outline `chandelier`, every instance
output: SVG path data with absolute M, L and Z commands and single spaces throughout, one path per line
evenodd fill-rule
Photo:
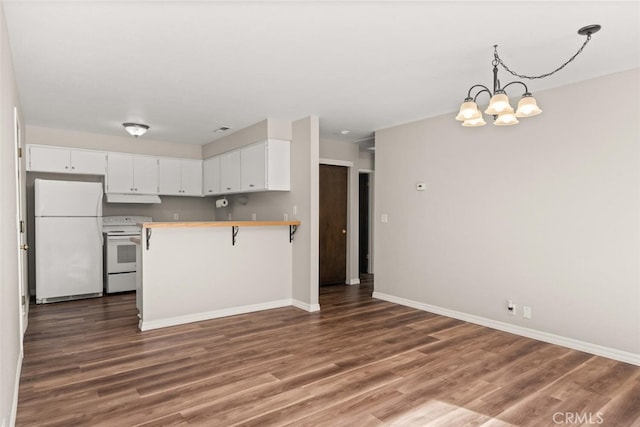
M 476 101 L 480 94 L 487 93 L 491 99 L 485 113 L 494 117 L 494 125 L 501 126 L 507 126 L 519 123 L 518 118 L 531 117 L 539 114 L 543 111 L 538 107 L 537 102 L 530 92 L 526 84 L 521 81 L 513 81 L 501 86 L 498 76 L 498 64 L 514 76 L 524 79 L 539 79 L 551 76 L 562 69 L 576 58 L 582 51 L 590 40 L 592 35 L 601 29 L 601 25 L 589 25 L 579 29 L 577 33 L 587 38 L 577 52 L 563 64 L 551 72 L 536 76 L 530 76 L 519 74 L 511 70 L 503 61 L 498 54 L 497 45 L 494 45 L 494 58 L 492 62 L 493 70 L 493 90 L 481 84 L 476 84 L 471 87 L 459 110 L 456 120 L 461 121 L 463 127 L 476 127 L 485 125 L 486 123 Z M 524 89 L 522 96 L 515 111 L 510 104 L 506 89 L 513 85 L 522 85 Z

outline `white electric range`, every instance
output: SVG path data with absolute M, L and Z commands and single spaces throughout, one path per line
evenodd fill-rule
M 144 216 L 107 216 L 102 218 L 102 225 L 104 240 L 104 286 L 106 294 L 119 292 L 134 291 L 136 288 L 136 277 L 137 269 L 136 262 L 137 248 L 135 243 L 131 242 L 130 238 L 134 236 L 140 236 L 140 227 L 136 224 L 141 223 L 152 222 L 152 218 Z

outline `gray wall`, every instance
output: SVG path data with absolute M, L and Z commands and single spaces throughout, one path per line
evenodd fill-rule
M 16 217 L 18 212 L 17 195 L 16 152 L 14 138 L 14 107 L 20 108 L 14 75 L 13 66 L 4 16 L 4 10 L 0 6 L 0 206 L 0 374 L 0 423 L 7 426 L 11 423 L 17 403 L 17 383 L 20 370 L 22 355 L 21 345 L 22 333 L 20 326 L 20 299 L 18 259 L 18 245 Z M 21 122 L 20 127 L 24 132 L 24 127 Z
M 346 284 L 358 284 L 359 282 L 359 174 L 361 159 L 358 145 L 354 143 L 339 141 L 323 138 L 320 142 L 320 163 L 335 164 L 339 166 L 348 167 L 348 180 L 347 237 Z M 352 166 L 347 166 L 344 162 Z M 366 166 L 370 166 L 367 162 Z
M 204 147 L 205 158 L 254 142 L 270 138 L 291 140 L 291 192 L 267 192 L 228 196 L 229 207 L 216 209 L 218 219 L 251 220 L 254 213 L 258 220 L 283 220 L 285 213 L 290 220 L 301 220 L 301 225 L 295 235 L 293 251 L 293 299 L 307 308 L 316 309 L 318 302 L 318 190 L 319 123 L 317 117 L 312 116 L 288 124 L 270 119 L 249 127 L 211 143 Z
M 480 128 L 462 128 L 453 113 L 376 132 L 376 291 L 399 298 L 536 331 L 636 355 L 636 362 L 640 361 L 640 243 L 639 116 L 640 70 L 637 69 L 535 94 L 544 114 L 521 120 L 518 126 L 501 128 L 490 125 Z M 508 316 L 505 303 L 510 299 L 519 304 L 517 317 Z M 522 305 L 532 306 L 533 319 L 522 319 Z M 426 182 L 427 191 L 415 191 L 416 182 Z M 380 223 L 380 214 L 389 214 L 389 223 Z

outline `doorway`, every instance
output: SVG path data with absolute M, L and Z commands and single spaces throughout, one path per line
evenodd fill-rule
M 370 174 L 366 173 L 360 173 L 359 176 L 359 271 L 360 275 L 367 274 L 370 272 L 370 215 L 369 206 L 370 208 Z
M 319 279 L 319 285 L 342 284 L 346 283 L 347 245 L 347 214 L 348 192 L 348 168 L 343 166 L 321 164 L 319 168 Z

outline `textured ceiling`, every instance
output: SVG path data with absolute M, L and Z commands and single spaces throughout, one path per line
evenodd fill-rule
M 132 121 L 151 125 L 148 138 L 203 145 L 221 136 L 213 131 L 222 126 L 237 130 L 267 118 L 290 119 L 319 115 L 322 136 L 345 141 L 366 140 L 378 129 L 446 113 L 454 114 L 472 83 L 491 85 L 491 62 L 495 43 L 507 65 L 521 73 L 540 74 L 555 68 L 574 54 L 585 39 L 576 32 L 583 25 L 600 23 L 603 28 L 574 62 L 552 77 L 527 83 L 533 92 L 625 70 L 640 67 L 640 2 L 520 2 L 458 2 L 378 2 L 356 1 L 345 2 L 93 1 L 13 1 L 3 2 L 23 112 L 27 124 L 118 135 L 124 132 L 120 123 Z M 500 78 L 505 82 L 513 80 L 502 70 Z

